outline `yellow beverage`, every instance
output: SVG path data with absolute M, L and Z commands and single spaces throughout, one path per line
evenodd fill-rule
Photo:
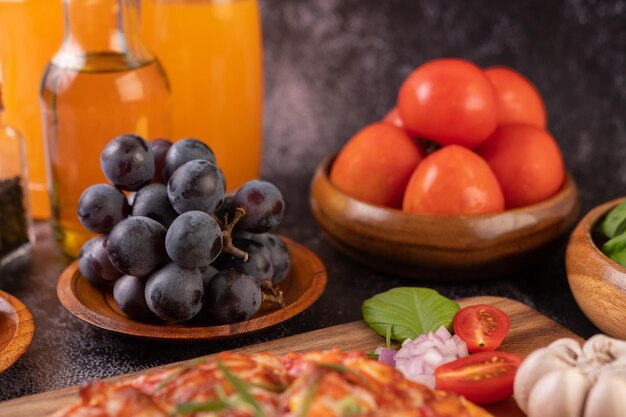
M 169 87 L 160 65 L 141 43 L 137 28 L 137 3 L 133 0 L 64 0 L 67 19 L 67 34 L 62 46 L 46 69 L 41 85 L 41 103 L 51 185 L 53 230 L 63 252 L 74 257 L 91 234 L 79 223 L 77 212 L 79 197 L 89 185 L 106 182 L 100 168 L 100 155 L 105 145 L 116 136 L 133 133 L 148 139 L 170 136 Z
M 62 0 L 0 0 L 0 61 L 3 83 L 3 99 L 5 107 L 5 121 L 20 131 L 25 139 L 28 169 L 30 197 L 34 218 L 44 219 L 50 217 L 50 205 L 47 189 L 44 146 L 40 111 L 38 97 L 40 82 L 47 64 L 61 44 L 63 36 Z
M 229 189 L 234 189 L 251 179 L 258 177 L 260 169 L 262 138 L 262 49 L 258 2 L 253 0 L 142 0 L 142 28 L 143 38 L 162 64 L 169 79 L 172 93 L 172 140 L 188 137 L 194 137 L 207 143 L 215 152 L 219 166 L 224 171 Z
M 139 67 L 122 66 L 123 57 L 114 54 L 88 55 L 86 68 L 79 71 L 50 64 L 42 86 L 42 101 L 44 105 L 44 116 L 47 132 L 52 182 L 53 223 L 55 234 L 63 252 L 76 257 L 82 245 L 91 235 L 79 222 L 77 216 L 77 203 L 82 192 L 90 185 L 107 182 L 101 170 L 99 160 L 102 149 L 110 139 L 125 133 L 135 133 L 146 138 L 165 137 L 169 135 L 168 109 L 164 104 L 168 99 L 168 92 L 159 66 L 155 61 L 144 63 Z

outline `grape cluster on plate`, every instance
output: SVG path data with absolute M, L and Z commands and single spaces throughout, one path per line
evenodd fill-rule
M 169 322 L 182 322 L 198 317 L 211 324 L 233 323 L 246 320 L 259 311 L 263 300 L 283 306 L 283 294 L 276 286 L 285 279 L 291 266 L 290 254 L 284 242 L 271 233 L 280 223 L 283 217 L 285 205 L 281 192 L 271 183 L 258 180 L 247 181 L 232 197 L 225 194 L 225 178 L 210 147 L 195 139 L 184 139 L 175 143 L 162 139 L 149 142 L 136 135 L 123 135 L 114 139 L 105 146 L 100 159 L 102 170 L 111 184 L 98 184 L 88 187 L 79 198 L 78 211 L 80 222 L 90 231 L 101 234 L 85 243 L 80 252 L 78 263 L 81 274 L 94 284 L 104 286 L 114 282 L 113 293 L 116 303 L 128 317 L 139 320 L 160 319 Z

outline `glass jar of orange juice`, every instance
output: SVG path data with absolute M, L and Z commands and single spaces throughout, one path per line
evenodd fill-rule
M 172 96 L 172 140 L 193 136 L 207 143 L 214 151 L 220 166 L 224 171 L 229 189 L 236 189 L 245 182 L 259 176 L 262 140 L 262 46 L 258 0 L 142 0 L 142 34 L 147 44 L 162 63 L 170 81 Z
M 26 148 L 26 157 L 29 176 L 28 187 L 34 218 L 45 219 L 50 216 L 50 206 L 47 187 L 45 163 L 45 155 L 40 110 L 38 98 L 41 78 L 46 66 L 62 42 L 63 36 L 63 9 L 62 0 L 0 0 L 0 65 L 3 81 L 3 98 L 6 108 L 4 117 L 6 122 L 22 133 Z

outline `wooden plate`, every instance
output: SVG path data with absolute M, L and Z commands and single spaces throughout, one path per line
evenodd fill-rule
M 34 334 L 35 325 L 31 314 L 24 304 L 16 298 L 5 292 L 0 291 L 0 373 L 8 368 L 20 358 L 24 354 L 31 342 Z
M 95 287 L 85 278 L 80 275 L 77 261 L 68 266 L 62 274 L 57 285 L 57 294 L 64 307 L 71 313 L 80 319 L 94 326 L 117 333 L 146 339 L 178 341 L 183 340 L 200 340 L 225 338 L 244 334 L 264 329 L 284 321 L 300 313 L 310 306 L 323 293 L 327 279 L 325 267 L 317 255 L 305 247 L 289 239 L 282 237 L 287 245 L 292 257 L 292 266 L 289 275 L 279 287 L 284 292 L 286 306 L 281 308 L 264 304 L 259 312 L 249 320 L 229 325 L 205 326 L 194 324 L 143 323 L 130 319 L 123 314 L 114 301 L 111 289 L 104 290 Z

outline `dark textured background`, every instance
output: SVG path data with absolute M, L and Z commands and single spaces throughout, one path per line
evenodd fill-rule
M 324 241 L 308 209 L 308 185 L 315 167 L 326 155 L 337 150 L 355 131 L 381 117 L 393 104 L 396 91 L 405 76 L 418 64 L 441 55 L 468 58 L 483 66 L 501 64 L 514 67 L 530 78 L 543 94 L 548 112 L 550 129 L 562 148 L 567 166 L 580 186 L 583 214 L 593 206 L 626 193 L 626 1 L 539 1 L 369 0 L 263 0 L 262 7 L 266 71 L 265 142 L 263 176 L 279 185 L 286 197 L 288 209 L 282 232 L 316 251 L 328 267 L 329 281 L 326 293 L 313 307 L 294 319 L 255 336 L 225 342 L 173 345 L 137 341 L 89 327 L 66 312 L 56 299 L 55 282 L 63 267 L 53 246 L 47 224 L 37 225 L 40 241 L 34 251 L 34 263 L 13 273 L 2 274 L 0 287 L 21 299 L 32 310 L 37 328 L 32 345 L 24 357 L 0 376 L 0 400 L 6 399 L 180 360 L 220 350 L 359 319 L 361 302 L 373 294 L 398 285 L 413 285 L 417 283 L 375 273 L 347 260 Z M 506 296 L 525 302 L 586 338 L 596 331 L 577 308 L 567 285 L 564 268 L 564 239 L 560 248 L 543 264 L 500 280 L 461 285 L 418 282 L 451 297 L 485 294 Z

